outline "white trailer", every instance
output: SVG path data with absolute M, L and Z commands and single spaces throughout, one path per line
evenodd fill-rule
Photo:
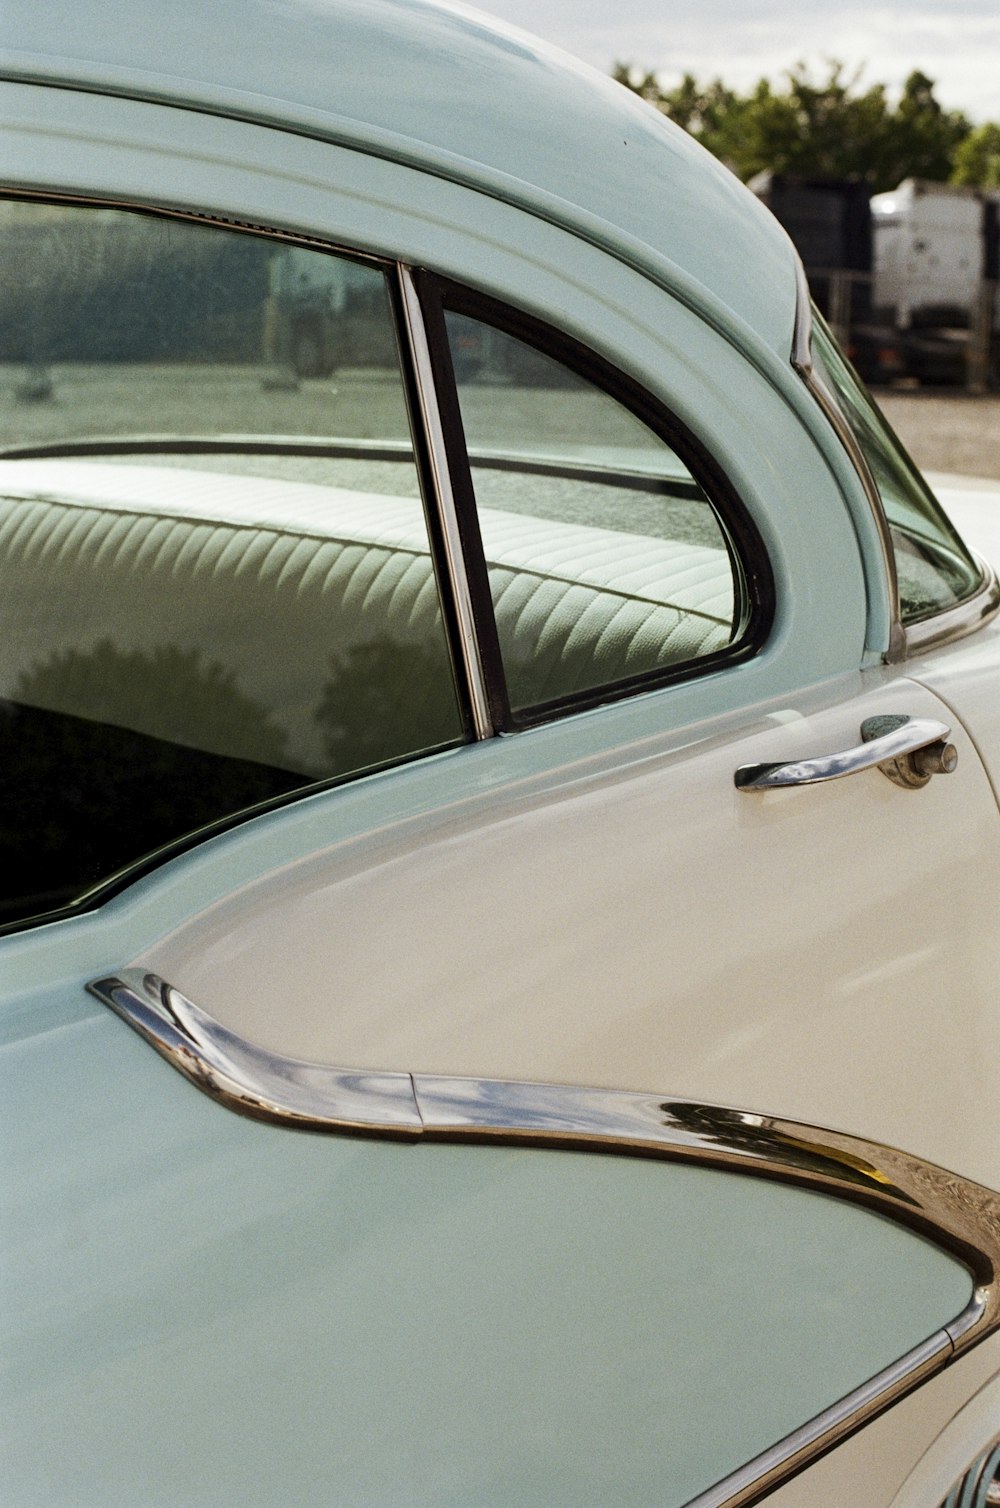
M 873 304 L 875 316 L 897 330 L 907 367 L 913 375 L 932 380 L 967 380 L 977 387 L 986 382 L 1000 355 L 1000 296 L 997 279 L 999 193 L 909 178 L 892 191 L 871 199 L 873 243 Z
M 968 327 L 972 321 L 983 281 L 991 272 L 987 265 L 987 219 L 993 196 L 977 189 L 909 178 L 892 191 L 873 196 L 871 203 L 873 226 L 874 304 L 902 331 L 915 326 Z

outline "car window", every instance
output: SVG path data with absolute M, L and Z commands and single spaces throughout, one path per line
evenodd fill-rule
M 672 445 L 605 387 L 532 343 L 464 311 L 449 310 L 446 323 L 508 697 L 514 718 L 545 706 L 643 683 L 644 679 L 724 656 L 745 634 L 749 613 L 743 577 L 730 538 L 702 485 Z
M 287 793 L 458 742 L 465 736 L 439 603 L 395 340 L 390 293 L 383 270 L 324 251 L 193 222 L 114 209 L 8 201 L 0 205 L 0 259 L 7 270 L 2 319 L 0 503 L 0 922 L 58 909 L 165 845 Z
M 904 624 L 918 622 L 956 605 L 974 594 L 982 584 L 982 574 L 929 488 L 872 399 L 842 355 L 820 315 L 814 314 L 812 349 L 814 362 L 860 445 L 876 483 L 890 527 L 899 585 L 901 619 Z

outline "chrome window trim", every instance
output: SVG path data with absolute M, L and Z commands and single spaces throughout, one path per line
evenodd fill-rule
M 799 373 L 835 431 L 850 459 L 864 491 L 876 525 L 890 608 L 889 636 L 884 658 L 888 664 L 898 663 L 907 657 L 907 631 L 902 622 L 897 569 L 889 522 L 885 514 L 875 480 L 860 445 L 830 391 L 811 365 L 809 370 Z
M 231 432 L 215 435 L 201 435 L 166 431 L 157 433 L 114 435 L 94 435 L 51 441 L 20 441 L 0 445 L 0 459 L 59 459 L 95 456 L 187 455 L 240 454 L 280 455 L 408 463 L 413 463 L 413 446 L 409 441 L 371 440 L 354 437 L 319 436 Z
M 1000 583 L 992 566 L 971 550 L 982 575 L 983 584 L 974 597 L 914 624 L 903 626 L 895 555 L 889 522 L 873 475 L 862 450 L 832 393 L 814 370 L 811 351 L 813 321 L 809 286 L 801 259 L 796 255 L 796 303 L 792 342 L 791 363 L 826 416 L 848 454 L 864 490 L 877 527 L 890 600 L 891 616 L 886 663 L 895 663 L 952 642 L 972 632 L 1000 612 Z
M 409 441 L 371 440 L 357 437 L 319 436 L 231 432 L 212 436 L 164 431 L 156 434 L 94 435 L 50 441 L 21 441 L 0 444 L 0 459 L 53 459 L 111 455 L 212 454 L 233 452 L 412 463 L 414 449 Z M 696 500 L 700 495 L 698 484 L 688 477 L 667 478 L 634 466 L 601 466 L 584 461 L 561 460 L 555 461 L 507 455 L 499 451 L 471 447 L 467 452 L 477 468 L 613 485 L 643 492 L 679 493 Z
M 410 366 L 414 376 L 419 417 L 431 470 L 432 481 L 444 547 L 445 563 L 454 604 L 462 666 L 475 735 L 479 741 L 491 737 L 495 731 L 487 693 L 486 682 L 446 448 L 443 422 L 439 406 L 428 340 L 418 293 L 409 267 L 397 262 L 397 273 Z
M 975 631 L 1000 613 L 1000 582 L 992 565 L 974 551 L 969 550 L 983 574 L 983 586 L 974 596 L 950 609 L 946 609 L 924 620 L 909 625 L 905 630 L 905 651 L 908 658 L 953 642 Z
M 812 373 L 812 331 L 813 325 L 811 296 L 803 262 L 797 252 L 793 252 L 795 272 L 795 305 L 791 359 L 792 367 L 804 377 Z
M 660 1157 L 775 1179 L 864 1205 L 936 1241 L 970 1267 L 976 1287 L 972 1299 L 962 1314 L 896 1363 L 694 1500 L 687 1508 L 747 1508 L 964 1351 L 1000 1328 L 1000 1194 L 898 1150 L 841 1133 L 757 1113 L 650 1094 L 536 1083 L 337 1068 L 285 1058 L 248 1042 L 215 1020 L 158 976 L 133 967 L 89 983 L 88 988 L 196 1086 L 232 1110 L 278 1124 L 337 1133 L 374 1134 L 455 1142 L 468 1140 Z
M 897 569 L 890 528 L 875 480 L 860 445 L 831 393 L 814 369 L 811 350 L 813 322 L 809 287 L 803 264 L 796 253 L 796 303 L 792 345 L 791 363 L 820 407 L 844 448 L 859 479 L 875 523 L 888 592 L 890 611 L 889 636 L 885 656 L 886 663 L 898 663 L 907 656 L 907 633 L 902 623 Z

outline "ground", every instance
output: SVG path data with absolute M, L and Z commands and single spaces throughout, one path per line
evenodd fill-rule
M 879 389 L 876 394 L 878 402 L 916 462 L 923 470 L 991 478 L 1000 481 L 1000 394 L 973 396 L 930 389 L 890 392 Z

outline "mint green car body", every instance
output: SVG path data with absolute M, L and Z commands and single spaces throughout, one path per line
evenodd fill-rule
M 904 1354 L 968 1304 L 971 1279 L 957 1261 L 881 1218 L 822 1197 L 728 1174 L 578 1153 L 487 1147 L 415 1147 L 317 1136 L 255 1124 L 201 1098 L 100 1007 L 65 989 L 33 1002 L 25 1037 L 5 1040 L 5 1387 L 4 1496 L 18 1504 L 250 1503 L 683 1503 Z
M 88 984 L 210 926 L 221 901 L 295 890 L 300 869 L 398 835 L 412 855 L 452 811 L 456 824 L 517 815 L 516 802 L 571 803 L 590 779 L 602 802 L 668 738 L 706 736 L 744 708 L 817 710 L 886 676 L 893 607 L 878 524 L 847 451 L 789 361 L 797 317 L 795 253 L 771 217 L 686 137 L 617 87 L 457 6 L 347 0 L 185 4 L 108 9 L 10 4 L 3 22 L 4 180 L 12 193 L 191 212 L 423 265 L 559 328 L 642 385 L 710 448 L 752 514 L 773 572 L 774 614 L 766 642 L 739 666 L 541 724 L 526 734 L 471 742 L 260 813 L 134 877 L 98 904 L 0 937 L 0 1065 L 3 1071 L 4 1413 L 0 1498 L 15 1505 L 441 1503 L 686 1504 L 927 1341 L 969 1307 L 976 1279 L 955 1252 L 856 1203 L 736 1172 L 548 1147 L 419 1144 L 329 1135 L 247 1119 L 199 1094 L 85 990 Z M 990 1132 L 971 1126 L 967 1174 L 991 1182 Z M 846 1129 L 904 1143 L 918 1110 L 901 1106 L 898 1121 Z M 984 753 L 969 827 L 997 816 Z M 336 959 L 324 965 L 336 1007 Z M 768 1095 L 749 1081 L 743 1103 Z M 962 672 L 979 686 L 971 650 Z

